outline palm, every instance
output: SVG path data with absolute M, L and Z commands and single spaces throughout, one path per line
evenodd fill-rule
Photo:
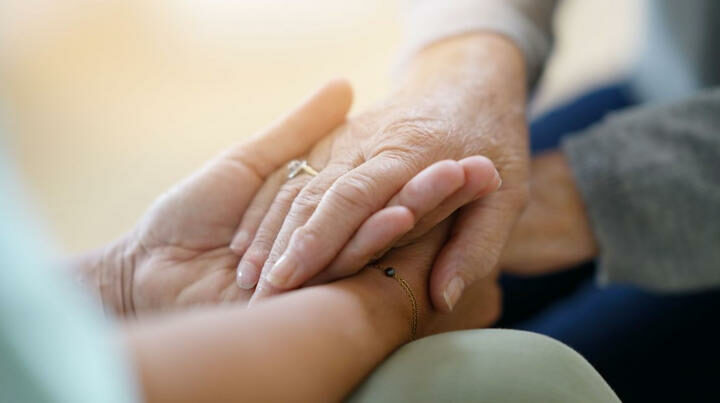
M 143 313 L 153 310 L 167 310 L 194 305 L 227 302 L 245 303 L 251 294 L 235 285 L 236 267 L 240 257 L 228 248 L 241 219 L 251 200 L 268 175 L 291 159 L 301 155 L 342 122 L 351 104 L 352 95 L 348 82 L 337 80 L 328 83 L 299 106 L 269 128 L 230 150 L 166 193 L 153 205 L 134 232 L 133 237 L 136 253 L 130 253 L 130 280 L 121 282 L 130 290 L 129 302 L 136 313 Z
M 249 298 L 250 293 L 235 286 L 235 269 L 240 258 L 229 249 L 229 245 L 244 211 L 261 182 L 258 176 L 245 166 L 227 158 L 223 158 L 213 162 L 198 173 L 172 189 L 160 198 L 145 216 L 138 229 L 138 241 L 143 253 L 135 268 L 133 279 L 133 303 L 136 312 L 201 304 L 235 301 L 244 302 Z

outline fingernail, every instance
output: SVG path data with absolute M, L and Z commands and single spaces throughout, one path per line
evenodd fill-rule
M 443 294 L 444 299 L 450 311 L 452 311 L 455 305 L 459 299 L 462 294 L 463 290 L 465 286 L 463 279 L 457 276 L 450 281 Z
M 237 254 L 243 254 L 247 248 L 249 241 L 249 235 L 244 231 L 239 231 L 232 240 L 230 244 L 230 249 Z
M 257 273 L 258 273 L 257 267 L 253 264 L 249 262 L 245 261 L 241 261 L 239 265 L 238 265 L 236 281 L 237 284 L 240 288 L 248 290 L 253 288 L 256 284 L 258 279 Z
M 498 171 L 495 172 L 495 176 L 496 178 L 498 183 L 496 188 L 495 191 L 499 190 L 502 187 L 503 181 Z
M 474 201 L 478 200 L 488 195 L 497 191 L 501 188 L 503 182 L 501 177 L 500 176 L 498 171 L 496 169 L 493 180 L 490 182 L 497 182 L 496 188 L 491 191 L 489 191 L 489 186 L 491 186 L 491 183 L 489 183 L 473 198 L 473 202 Z
M 296 265 L 293 259 L 286 253 L 284 253 L 271 269 L 265 278 L 269 283 L 275 287 L 284 289 L 287 288 L 287 283 L 291 275 L 295 269 Z

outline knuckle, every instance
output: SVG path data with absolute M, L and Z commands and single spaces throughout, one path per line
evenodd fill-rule
M 292 185 L 286 185 L 281 188 L 276 196 L 276 202 L 284 204 L 289 204 L 293 202 L 297 195 L 299 190 L 296 186 Z
M 398 119 L 384 126 L 384 131 L 389 132 L 402 137 L 409 137 L 415 139 L 425 139 L 434 142 L 438 139 L 445 137 L 449 134 L 451 126 L 447 120 L 442 118 L 438 118 L 415 116 Z
M 379 155 L 383 158 L 381 160 L 385 164 L 387 168 L 396 171 L 402 171 L 407 176 L 411 176 L 424 167 L 422 163 L 426 160 L 424 152 L 409 152 L 385 151 Z
M 446 119 L 425 117 L 412 116 L 395 119 L 381 127 L 378 133 L 392 133 L 392 136 L 383 135 L 384 139 L 372 150 L 374 155 L 377 155 L 385 152 L 406 153 L 415 153 L 420 152 L 433 155 L 438 154 L 446 154 L 450 151 L 449 146 L 448 138 L 453 135 L 452 125 Z
M 269 248 L 259 243 L 254 245 L 250 248 L 248 250 L 243 257 L 244 260 L 246 260 L 258 268 L 261 268 L 265 262 L 267 258 Z
M 369 207 L 374 207 L 374 203 L 372 203 L 374 191 L 376 188 L 376 180 L 364 174 L 356 173 L 345 178 L 334 185 L 328 191 L 335 200 L 340 204 L 343 209 L 366 209 Z
M 323 246 L 323 236 L 319 229 L 312 226 L 305 225 L 297 229 L 293 237 L 294 250 L 301 252 L 316 253 Z
M 309 216 L 316 208 L 319 203 L 321 196 L 320 191 L 310 187 L 306 187 L 296 196 L 293 202 L 293 211 L 298 214 L 305 216 Z
M 274 236 L 268 229 L 261 228 L 256 235 L 249 249 L 252 250 L 267 250 L 271 245 L 272 240 Z
M 263 251 L 269 250 L 271 246 L 271 234 L 267 231 L 262 231 L 257 235 L 250 248 L 247 252 L 254 251 L 253 255 L 259 254 Z
M 268 255 L 271 248 L 275 240 L 277 233 L 272 230 L 272 228 L 261 227 L 258 230 L 246 254 L 250 256 L 258 256 L 264 260 Z
M 301 193 L 293 202 L 293 205 L 291 210 L 290 215 L 300 217 L 306 217 L 310 216 L 317 206 L 317 201 Z

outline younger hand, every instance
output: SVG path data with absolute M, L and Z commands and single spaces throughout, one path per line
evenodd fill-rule
M 380 269 L 391 267 L 395 270 L 397 276 L 406 281 L 412 291 L 417 303 L 418 319 L 416 339 L 434 334 L 459 330 L 489 327 L 501 316 L 501 290 L 498 283 L 498 270 L 494 270 L 488 275 L 470 285 L 458 302 L 454 310 L 448 314 L 432 308 L 429 291 L 430 284 L 429 279 L 433 263 L 448 238 L 452 219 L 448 219 L 434 227 L 430 232 L 403 247 L 395 248 L 377 262 L 376 266 L 365 268 L 357 277 L 349 277 L 349 281 L 361 276 L 367 276 L 373 279 L 368 285 L 374 290 L 383 289 L 383 298 L 388 298 L 389 309 L 396 309 L 403 312 L 403 320 L 410 323 L 412 319 L 412 312 L 410 298 L 396 281 L 386 276 Z
M 226 301 L 247 301 L 250 293 L 235 286 L 235 268 L 239 259 L 228 247 L 243 214 L 268 175 L 291 159 L 300 155 L 343 122 L 351 102 L 351 90 L 345 81 L 332 81 L 293 111 L 268 129 L 229 150 L 211 161 L 207 165 L 160 197 L 146 214 L 135 230 L 115 245 L 102 252 L 96 275 L 104 304 L 122 314 L 139 314 L 154 310 L 166 310 L 189 305 L 215 303 Z

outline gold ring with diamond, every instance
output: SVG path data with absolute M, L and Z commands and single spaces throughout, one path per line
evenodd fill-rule
M 308 164 L 306 160 L 293 160 L 287 166 L 288 170 L 288 174 L 287 178 L 291 179 L 295 177 L 301 173 L 304 172 L 312 176 L 317 176 L 318 172 Z

